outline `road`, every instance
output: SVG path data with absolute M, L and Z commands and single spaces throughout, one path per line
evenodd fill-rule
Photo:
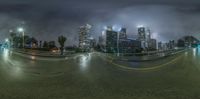
M 92 53 L 80 54 L 68 59 L 64 60 L 38 60 L 33 57 L 29 58 L 18 55 L 12 53 L 7 50 L 1 51 L 0 64 L 0 99 L 200 99 L 200 54 L 200 49 L 191 49 L 189 51 L 157 61 L 143 62 L 128 62 L 130 63 L 114 61 L 104 55 L 100 53 Z M 155 66 L 159 66 L 158 68 L 146 69 L 142 70 L 132 69 L 133 68 L 149 68 Z

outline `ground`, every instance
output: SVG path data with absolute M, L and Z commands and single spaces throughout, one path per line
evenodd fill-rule
M 136 62 L 132 64 L 123 63 L 127 66 L 128 65 L 141 64 L 141 66 L 144 64 L 149 66 L 166 64 L 164 63 L 169 61 L 169 64 L 164 65 L 158 68 L 149 70 L 134 70 L 126 68 L 122 68 L 115 64 L 124 64 L 111 61 L 102 54 L 96 53 L 84 54 L 80 54 L 71 58 L 67 60 L 39 60 L 29 59 L 25 57 L 18 55 L 11 54 L 10 52 L 4 51 L 1 52 L 0 65 L 0 98 L 3 99 L 200 99 L 200 94 L 199 96 L 200 88 L 200 49 L 192 49 L 181 54 L 165 58 L 164 60 L 157 60 L 157 62 L 152 62 L 146 63 Z M 175 58 L 179 57 L 178 59 Z M 176 59 L 175 61 L 172 60 Z

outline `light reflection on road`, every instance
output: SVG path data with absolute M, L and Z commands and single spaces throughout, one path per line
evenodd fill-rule
M 196 57 L 197 49 L 195 48 L 193 48 L 193 57 Z
M 89 65 L 89 63 L 91 59 L 91 54 L 89 53 L 87 54 L 82 55 L 78 56 L 81 57 L 79 59 L 80 65 L 80 69 L 83 71 L 87 70 L 87 69 Z
M 23 72 L 21 68 L 16 66 L 17 67 L 13 67 L 10 71 L 10 75 L 15 78 L 21 78 L 23 76 L 22 73 Z
M 10 56 L 12 53 L 12 51 L 8 50 L 10 49 L 4 48 L 3 51 L 2 56 L 5 62 L 9 63 L 8 67 L 4 69 L 6 70 L 3 71 L 7 71 L 9 75 L 15 78 L 21 78 L 22 74 L 21 76 L 22 72 L 21 68 L 20 65 L 21 65 L 20 62 L 15 61 L 10 58 Z
M 200 54 L 200 47 L 198 47 L 197 49 L 198 57 Z
M 188 52 L 183 53 L 186 55 L 184 56 L 188 56 Z
M 3 51 L 3 59 L 6 61 L 10 60 L 9 59 L 9 49 L 4 48 Z
M 31 56 L 31 59 L 34 60 L 37 58 L 35 56 Z

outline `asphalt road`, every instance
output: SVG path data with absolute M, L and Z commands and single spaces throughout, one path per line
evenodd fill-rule
M 100 53 L 89 53 L 76 55 L 72 57 L 65 60 L 38 60 L 33 56 L 29 56 L 30 58 L 25 57 L 18 55 L 13 54 L 7 50 L 1 51 L 0 64 L 0 99 L 200 99 L 200 49 L 192 49 L 186 52 L 160 60 L 147 62 L 126 62 L 114 61 L 108 57 Z M 138 70 L 133 68 L 149 68 L 151 69 L 146 69 Z M 151 68 L 156 67 L 158 68 Z

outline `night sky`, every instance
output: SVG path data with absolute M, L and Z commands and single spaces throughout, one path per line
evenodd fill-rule
M 23 23 L 26 30 L 26 34 L 33 36 L 41 40 L 57 40 L 57 36 L 61 35 L 67 36 L 68 40 L 67 45 L 77 44 L 78 40 L 78 27 L 87 23 L 93 26 L 92 30 L 92 34 L 96 37 L 98 37 L 103 29 L 103 27 L 109 25 L 113 25 L 117 27 L 126 27 L 129 37 L 132 38 L 138 33 L 136 29 L 138 25 L 143 25 L 150 28 L 153 34 L 153 37 L 161 41 L 167 41 L 173 39 L 177 39 L 185 35 L 193 35 L 200 39 L 200 0 L 136 0 L 78 0 L 18 0 L 0 0 L 0 32 L 1 34 L 0 38 L 1 42 L 7 37 L 9 36 L 8 29 L 16 29 L 16 27 Z

